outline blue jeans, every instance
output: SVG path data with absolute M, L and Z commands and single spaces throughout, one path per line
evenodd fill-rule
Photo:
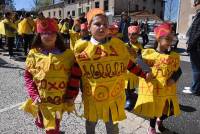
M 200 51 L 198 50 L 194 50 L 190 52 L 190 58 L 192 69 L 193 79 L 192 88 L 191 86 L 191 91 L 196 94 L 200 94 Z

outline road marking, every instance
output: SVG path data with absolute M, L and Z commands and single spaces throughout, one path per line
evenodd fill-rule
M 0 110 L 0 113 L 2 113 L 9 110 L 19 106 L 23 104 L 25 102 L 20 102 L 22 103 L 18 103 L 14 105 L 9 106 Z

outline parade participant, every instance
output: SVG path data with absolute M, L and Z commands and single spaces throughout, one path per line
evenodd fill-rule
M 83 90 L 84 116 L 86 119 L 86 134 L 94 134 L 97 121 L 101 119 L 105 122 L 107 134 L 115 134 L 119 133 L 118 122 L 124 120 L 126 117 L 124 108 L 125 100 L 125 76 L 128 69 L 133 73 L 145 78 L 150 79 L 151 77 L 150 73 L 145 73 L 141 70 L 139 66 L 134 63 L 130 58 L 129 54 L 124 42 L 119 39 L 115 38 L 107 38 L 108 26 L 108 20 L 103 10 L 98 8 L 94 8 L 87 13 L 88 27 L 92 37 L 89 41 L 85 40 L 78 40 L 75 45 L 74 51 L 77 63 L 73 68 L 71 72 L 71 76 L 76 76 L 76 78 L 82 78 Z
M 164 23 L 154 29 L 156 36 L 157 43 L 156 44 L 155 49 L 144 49 L 142 53 L 142 57 L 145 63 L 147 63 L 151 68 L 154 79 L 147 83 L 143 78 L 139 78 L 139 86 L 138 99 L 134 111 L 136 114 L 150 118 L 150 126 L 148 129 L 148 134 L 156 134 L 155 126 L 157 122 L 159 131 L 163 132 L 166 129 L 163 125 L 163 120 L 172 115 L 178 116 L 180 114 L 180 110 L 178 100 L 176 93 L 176 83 L 182 73 L 180 67 L 180 59 L 179 55 L 175 52 L 169 51 L 172 40 L 171 31 L 171 27 L 168 23 Z
M 133 74 L 128 71 L 127 78 L 126 77 L 127 81 L 126 79 L 127 84 L 126 95 L 126 102 L 125 109 L 129 111 L 131 111 L 133 109 L 137 99 L 136 89 L 138 86 L 138 77 L 134 74 Z M 138 42 L 138 38 L 139 36 L 140 30 L 139 26 L 129 26 L 128 29 L 129 42 L 127 44 L 128 49 L 131 55 L 131 59 L 135 59 L 136 57 L 140 55 L 143 48 L 141 44 Z
M 61 24 L 60 31 L 60 32 L 64 39 L 64 43 L 67 45 L 69 45 L 70 36 L 69 31 L 69 20 L 67 17 L 66 20 L 65 18 Z M 63 23 L 63 24 L 62 25 L 62 23 Z
M 113 22 L 112 24 L 108 26 L 108 35 L 109 37 L 113 37 L 120 38 L 120 34 L 121 35 L 118 31 L 119 31 L 119 25 L 118 27 L 117 23 Z
M 23 110 L 33 115 L 36 119 L 35 124 L 39 127 L 45 129 L 47 134 L 60 134 L 59 129 L 61 119 L 64 112 L 72 112 L 74 109 L 74 105 L 73 101 L 78 93 L 78 88 L 71 87 L 67 86 L 69 81 L 70 70 L 74 62 L 74 57 L 73 53 L 70 49 L 66 49 L 66 45 L 64 45 L 63 41 L 58 33 L 58 26 L 55 20 L 47 18 L 37 22 L 37 30 L 38 34 L 33 42 L 32 49 L 30 50 L 26 60 L 26 68 L 24 78 L 25 76 L 25 86 L 30 98 L 21 106 Z
M 16 25 L 13 23 L 12 16 L 13 14 L 11 12 L 7 12 L 6 14 L 5 12 L 5 19 L 1 21 L 3 22 L 0 22 L 4 25 L 3 28 L 5 30 L 1 30 L 5 32 L 1 33 L 6 36 L 7 41 L 6 43 L 8 47 L 9 55 L 11 59 L 14 58 L 13 50 L 15 37 L 17 29 Z
M 24 40 L 24 55 L 27 55 L 28 51 L 28 49 L 32 48 L 31 47 L 31 44 L 34 36 L 34 32 L 35 24 L 31 17 L 30 13 L 26 12 L 26 13 L 23 20 L 18 24 L 18 32 L 21 33 L 22 36 Z
M 79 19 L 76 19 L 74 22 L 74 24 L 71 30 L 69 31 L 70 35 L 70 49 L 73 50 L 74 50 L 75 42 L 81 38 L 80 35 L 81 28 L 80 30 L 81 26 L 80 28 L 81 24 Z
M 86 40 L 90 40 L 91 37 L 88 30 L 88 24 L 86 23 L 82 23 L 81 25 L 81 29 L 80 33 L 81 39 Z

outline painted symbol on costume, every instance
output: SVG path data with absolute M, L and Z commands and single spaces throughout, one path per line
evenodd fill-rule
M 124 84 L 123 80 L 119 81 L 118 81 L 115 88 L 113 88 L 113 90 L 111 92 L 111 96 L 114 97 L 121 95 L 121 92 L 124 90 L 125 86 L 125 82 Z
M 103 101 L 108 99 L 109 97 L 109 91 L 108 87 L 101 85 L 102 86 L 97 86 L 94 92 L 94 98 L 98 101 Z
M 83 88 L 83 92 L 88 96 L 91 96 L 92 94 L 92 90 L 90 84 L 86 83 L 85 83 Z

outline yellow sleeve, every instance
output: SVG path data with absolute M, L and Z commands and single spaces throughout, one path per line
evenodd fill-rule
M 26 69 L 31 73 L 32 73 L 32 69 L 36 68 L 35 67 L 36 62 L 35 59 L 35 55 L 34 55 L 36 51 L 35 49 L 31 49 L 28 54 L 25 62 Z

